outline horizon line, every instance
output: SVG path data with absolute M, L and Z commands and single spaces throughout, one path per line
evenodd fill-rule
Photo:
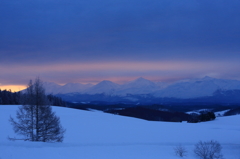
M 60 86 L 63 86 L 70 83 L 76 83 L 85 85 L 89 84 L 96 85 L 104 81 L 108 81 L 121 85 L 123 85 L 132 81 L 134 81 L 140 79 L 144 79 L 155 83 L 159 82 L 168 83 L 173 83 L 183 81 L 194 79 L 202 79 L 206 78 L 221 79 L 226 79 L 224 78 L 219 78 L 213 77 L 206 75 L 205 76 L 198 78 L 200 77 L 194 78 L 175 78 L 175 80 L 153 80 L 142 77 L 134 78 L 130 80 L 120 82 L 116 82 L 111 80 L 100 80 L 96 82 L 76 82 L 60 83 L 49 81 L 42 81 L 45 83 L 52 83 L 56 84 Z M 0 82 L 0 90 L 7 90 L 7 91 L 11 90 L 13 92 L 18 92 L 23 90 L 27 88 L 27 84 L 23 85 L 19 84 L 3 85 Z M 234 79 L 227 79 L 230 80 L 236 80 Z M 240 81 L 239 79 L 238 81 Z

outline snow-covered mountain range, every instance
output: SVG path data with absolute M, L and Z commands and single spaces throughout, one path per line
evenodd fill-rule
M 193 98 L 205 96 L 210 96 L 218 90 L 240 90 L 240 81 L 236 80 L 219 79 L 213 78 L 206 76 L 207 77 L 196 79 L 178 81 L 174 83 L 155 82 L 145 79 L 141 77 L 137 79 L 121 85 L 110 81 L 105 80 L 95 85 L 90 84 L 72 83 L 68 83 L 62 86 L 58 85 L 59 84 L 46 82 L 44 84 L 47 93 L 55 94 L 59 94 L 76 93 L 93 95 L 96 94 L 103 94 L 113 96 L 126 96 L 130 94 L 133 95 L 139 95 L 150 94 L 156 97 L 164 97 L 183 98 L 181 99 L 188 98 Z
M 44 86 L 48 94 L 54 94 L 62 97 L 68 100 L 75 100 L 79 101 L 81 98 L 81 101 L 86 102 L 96 100 L 102 100 L 108 101 L 113 99 L 119 101 L 125 100 L 136 101 L 136 102 L 143 98 L 150 100 L 154 100 L 162 98 L 174 98 L 183 100 L 188 99 L 194 99 L 202 97 L 212 97 L 217 95 L 220 98 L 219 96 L 233 96 L 240 92 L 240 81 L 236 80 L 222 79 L 212 78 L 207 76 L 203 78 L 177 81 L 173 83 L 155 82 L 145 79 L 141 77 L 137 79 L 121 85 L 110 81 L 105 80 L 95 85 L 90 84 L 72 83 L 68 83 L 62 86 L 55 83 L 44 82 Z

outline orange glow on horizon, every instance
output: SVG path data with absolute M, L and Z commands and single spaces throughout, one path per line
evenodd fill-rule
M 6 91 L 11 90 L 13 92 L 17 92 L 22 90 L 27 88 L 26 87 L 25 85 L 0 85 L 0 89 L 3 90 L 8 90 Z

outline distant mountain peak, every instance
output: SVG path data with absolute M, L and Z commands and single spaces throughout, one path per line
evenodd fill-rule
M 104 80 L 100 82 L 96 85 L 119 85 L 111 81 L 107 80 Z
M 148 79 L 142 78 L 144 77 L 140 77 L 135 80 L 146 80 Z
M 43 82 L 43 85 L 51 85 L 60 86 L 60 85 L 53 82 Z
M 142 77 L 138 77 L 140 78 L 135 79 L 135 81 L 150 81 Z
M 129 82 L 130 83 L 150 83 L 148 82 L 152 83 L 153 83 L 153 82 L 149 80 L 142 77 L 140 77 L 134 80 Z
M 104 87 L 107 88 L 111 88 L 109 87 L 114 88 L 119 86 L 119 85 L 111 81 L 107 80 L 104 80 L 100 82 L 94 86 L 92 87 L 94 88 L 98 88 L 96 87 L 101 88 L 99 87 L 104 88 Z
M 139 89 L 138 91 L 149 89 L 149 90 L 151 93 L 153 88 L 155 89 L 157 86 L 155 83 L 149 80 L 145 79 L 141 77 L 139 78 L 138 78 L 125 84 L 123 87 L 123 89 L 135 88 Z
M 215 79 L 209 76 L 206 76 L 201 79 L 203 80 L 210 80 Z
M 73 86 L 82 85 L 84 84 L 78 83 L 68 83 L 63 86 Z
M 106 80 L 104 80 L 102 81 L 97 84 L 93 86 L 88 90 L 85 92 L 88 94 L 100 94 L 102 93 L 107 94 L 109 95 L 114 93 L 115 91 L 119 86 L 119 85 L 113 82 Z
M 104 80 L 99 83 L 113 83 L 113 82 L 108 80 Z

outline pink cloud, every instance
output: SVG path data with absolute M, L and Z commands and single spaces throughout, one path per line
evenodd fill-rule
M 227 62 L 201 61 L 169 61 L 147 62 L 121 62 L 106 62 L 72 63 L 63 63 L 44 65 L 18 65 L 0 66 L 0 70 L 2 75 L 0 82 L 4 84 L 8 84 L 16 83 L 19 78 L 23 79 L 23 77 L 25 78 L 27 83 L 29 79 L 39 76 L 45 80 L 55 82 L 62 84 L 70 82 L 96 83 L 102 80 L 109 80 L 120 83 L 132 80 L 139 77 L 143 77 L 148 79 L 157 81 L 164 80 L 173 80 L 187 78 L 201 77 L 207 75 L 214 77 L 233 77 L 238 78 L 234 72 L 239 71 L 240 65 L 231 61 Z

